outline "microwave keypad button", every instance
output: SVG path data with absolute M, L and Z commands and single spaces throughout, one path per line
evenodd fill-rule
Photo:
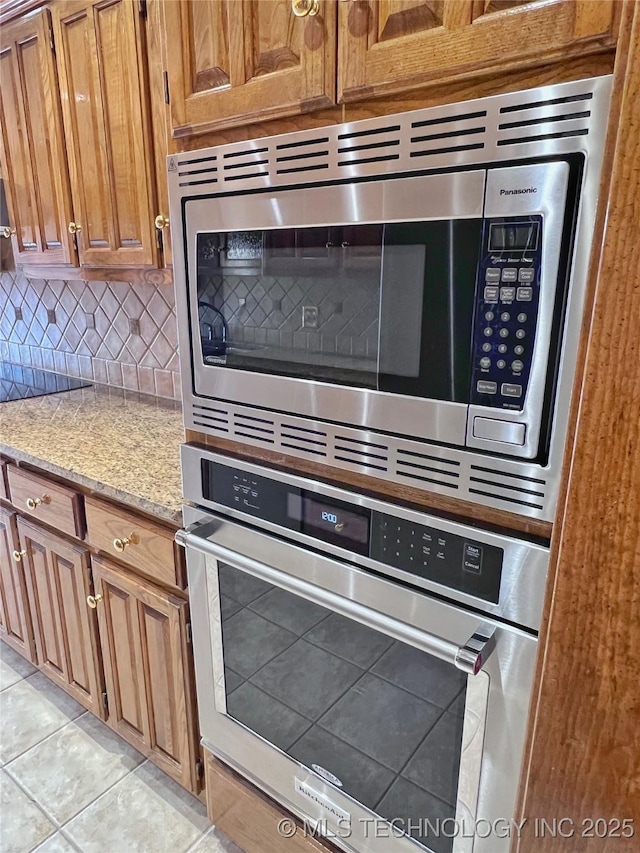
M 479 380 L 477 383 L 477 389 L 478 393 L 489 394 L 497 394 L 497 384 L 498 383 L 484 380 Z
M 510 314 L 507 312 L 503 312 L 500 317 L 500 319 L 504 322 L 508 322 L 511 318 Z
M 500 287 L 500 297 L 501 301 L 511 302 L 515 299 L 516 293 L 516 288 L 512 287 Z
M 485 274 L 485 280 L 488 282 L 500 282 L 500 268 L 487 268 Z
M 532 268 L 520 268 L 518 271 L 518 281 L 524 283 L 534 282 L 535 270 Z
M 489 327 L 485 327 L 487 328 L 484 328 L 483 333 L 485 337 L 491 337 L 493 334 L 493 329 Z
M 485 352 L 491 352 L 492 348 L 492 344 L 488 342 L 486 342 L 482 344 L 482 351 Z
M 514 347 L 514 353 L 519 356 L 523 354 L 524 352 L 524 346 L 523 346 L 519 344 Z
M 528 301 L 532 301 L 533 297 L 533 291 L 532 287 L 518 287 L 516 297 L 517 301 L 523 302 Z
M 488 303 L 495 303 L 498 301 L 499 291 L 499 287 L 495 286 L 488 286 L 484 288 L 484 301 Z
M 524 365 L 522 361 L 518 360 L 514 360 L 511 365 L 511 368 L 514 373 L 521 373 L 524 368 Z
M 507 338 L 509 335 L 509 331 L 508 329 L 503 327 L 499 331 L 499 336 L 502 338 Z
M 495 315 L 493 311 L 487 311 L 484 316 L 486 321 L 490 322 L 494 319 Z
M 480 359 L 480 367 L 483 369 L 489 369 L 491 366 L 491 359 L 487 357 L 484 357 Z
M 503 383 L 501 386 L 501 392 L 502 396 L 510 397 L 514 397 L 518 398 L 522 396 L 522 386 L 517 384 Z
M 517 329 L 515 334 L 517 339 L 522 339 L 525 337 L 526 333 L 524 329 Z
M 520 313 L 517 315 L 517 319 L 519 323 L 525 323 L 527 320 L 527 314 L 525 313 Z
M 518 270 L 515 268 L 504 268 L 502 271 L 501 281 L 506 282 L 513 282 L 517 281 L 518 277 Z
M 525 442 L 526 425 L 505 421 L 480 417 L 475 417 L 473 424 L 473 433 L 474 437 L 493 441 L 497 441 L 516 445 L 523 446 Z
M 506 361 L 503 359 L 499 359 L 496 364 L 497 368 L 502 369 L 506 366 Z
M 506 344 L 500 344 L 497 349 L 499 353 L 503 354 L 507 352 L 508 348 Z

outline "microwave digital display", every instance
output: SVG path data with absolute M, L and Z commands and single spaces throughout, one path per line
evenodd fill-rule
M 538 240 L 538 222 L 508 224 L 510 223 L 491 224 L 489 236 L 489 251 L 528 250 L 532 251 L 537 248 Z

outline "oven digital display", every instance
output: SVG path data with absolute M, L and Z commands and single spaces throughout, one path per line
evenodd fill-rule
M 536 250 L 538 242 L 538 222 L 511 224 L 506 223 L 498 224 L 491 224 L 489 238 L 489 251 L 494 252 L 508 250 Z
M 288 516 L 292 521 L 301 523 L 303 533 L 346 548 L 356 553 L 368 555 L 370 534 L 370 511 L 366 509 L 356 509 L 341 502 L 325 498 L 321 499 L 303 489 L 301 493 L 290 492 L 288 496 Z

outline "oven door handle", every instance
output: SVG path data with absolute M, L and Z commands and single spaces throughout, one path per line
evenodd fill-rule
M 367 626 L 407 643 L 439 658 L 470 675 L 477 675 L 483 667 L 496 645 L 495 627 L 481 623 L 462 646 L 371 609 L 356 602 L 220 545 L 206 538 L 219 526 L 219 522 L 195 524 L 186 530 L 178 530 L 174 540 L 187 550 L 191 549 L 235 566 L 260 579 L 349 618 L 353 618 Z

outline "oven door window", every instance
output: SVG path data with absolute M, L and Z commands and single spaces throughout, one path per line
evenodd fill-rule
M 226 712 L 231 717 L 382 818 L 402 820 L 414 839 L 441 853 L 451 850 L 452 838 L 424 838 L 428 818 L 434 824 L 455 818 L 468 678 L 455 667 L 387 635 L 223 563 L 218 563 Z
M 197 234 L 198 313 L 202 361 L 208 364 L 421 397 L 467 402 L 470 379 L 471 337 L 476 269 L 481 237 L 481 220 L 356 225 Z

